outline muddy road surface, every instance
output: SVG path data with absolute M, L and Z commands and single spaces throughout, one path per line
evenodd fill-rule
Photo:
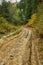
M 41 65 L 38 54 L 38 49 L 37 51 L 36 43 L 38 43 L 36 38 L 35 40 L 35 36 L 32 29 L 24 28 L 23 28 L 22 32 L 21 32 L 15 37 L 14 35 L 9 38 L 6 39 L 5 37 L 5 39 L 0 41 L 0 65 Z

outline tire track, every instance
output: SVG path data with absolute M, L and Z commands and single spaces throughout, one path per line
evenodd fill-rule
M 31 39 L 32 37 L 31 42 L 31 65 L 41 65 L 39 58 L 37 46 L 38 41 L 37 40 L 36 36 L 32 31 L 32 35 Z
M 0 49 L 2 51 L 0 53 L 2 52 L 2 56 L 0 55 L 1 58 L 0 58 L 0 65 L 41 65 L 39 60 L 38 50 L 37 50 L 36 43 L 37 43 L 37 40 L 35 36 L 35 33 L 33 32 L 33 29 L 27 29 L 27 28 L 24 28 L 24 29 L 21 35 L 22 35 L 16 38 L 16 40 L 15 40 L 15 38 L 14 38 L 12 40 L 8 42 L 8 45 L 5 45 L 4 47 L 2 46 Z M 5 55 L 4 55 L 5 52 Z M 14 42 L 14 41 L 16 41 Z M 6 43 L 7 44 L 7 43 Z M 4 48 L 4 49 L 3 48 Z
M 26 35 L 25 33 L 24 37 Z
M 22 55 L 24 55 L 24 52 L 25 52 L 25 48 L 29 38 L 28 39 L 24 39 L 24 42 L 22 42 L 23 45 L 22 45 L 22 48 L 21 48 L 21 45 L 20 48 L 17 48 L 16 50 L 20 50 L 21 49 L 22 52 L 18 53 L 20 51 L 16 52 L 17 57 L 16 57 L 16 62 L 15 63 L 12 63 L 14 61 L 8 59 L 9 61 L 7 61 L 7 64 L 10 65 L 10 64 L 13 64 L 13 65 L 22 65 Z M 14 55 L 14 60 L 15 60 L 15 55 Z M 24 45 L 23 43 L 25 43 Z M 14 53 L 14 51 L 12 53 Z M 27 40 L 25 41 L 25 40 Z M 19 44 L 20 45 L 20 43 Z M 25 38 L 25 37 L 24 37 Z M 16 48 L 16 47 L 15 48 Z M 18 54 L 17 53 L 18 53 Z M 18 59 L 18 60 L 17 59 Z M 20 59 L 20 60 L 19 60 Z M 10 62 L 9 61 L 10 61 Z M 12 62 L 11 61 L 12 61 Z M 10 64 L 9 64 L 10 63 Z
M 0 48 L 5 44 L 3 43 L 7 43 L 11 40 L 13 40 L 13 39 L 18 37 L 22 34 L 23 30 L 17 35 L 16 35 L 12 36 L 14 35 L 10 36 L 10 38 L 4 38 L 0 39 Z
M 0 48 L 0 55 L 1 57 L 5 55 L 5 51 L 7 54 L 8 52 L 6 52 L 6 51 L 9 51 L 10 47 L 12 47 L 14 45 L 14 43 L 12 44 L 11 42 L 19 39 L 19 38 L 22 37 L 22 35 L 20 37 L 18 37 L 15 39 L 14 37 L 11 41 L 9 41 L 9 43 L 6 43 L 4 45 L 5 48 L 3 48 L 3 46 Z M 4 52 L 4 55 L 3 55 L 3 52 Z M 8 46 L 6 47 L 6 46 Z M 9 47 L 9 46 L 11 46 Z M 1 50 L 1 49 L 3 49 Z M 1 53 L 2 52 L 2 54 Z M 23 33 L 24 34 L 24 33 Z M 11 44 L 10 43 L 11 43 Z M 6 44 L 7 44 L 7 45 Z M 2 50 L 3 50 L 3 51 Z M 1 56 L 2 55 L 2 56 Z

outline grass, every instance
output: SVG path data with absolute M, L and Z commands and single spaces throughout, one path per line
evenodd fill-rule
M 18 34 L 19 32 L 17 29 L 19 29 L 20 28 L 20 26 L 16 26 L 8 22 L 4 17 L 0 17 L 0 38 L 11 33 L 14 32 L 14 34 Z M 16 30 L 17 30 L 17 31 Z M 15 32 L 16 31 L 16 32 Z
M 16 35 L 20 33 L 22 31 L 21 27 L 20 29 L 14 30 L 11 32 L 9 32 L 5 34 L 0 34 L 0 38 L 2 38 L 4 36 L 8 36 L 8 37 L 12 35 Z
M 33 27 L 38 31 L 40 32 L 38 33 L 43 35 L 43 2 L 41 3 L 37 6 L 37 13 L 35 13 L 32 15 L 30 21 L 29 19 L 27 25 Z
M 38 5 L 37 10 L 37 16 L 36 14 L 37 17 L 34 24 L 32 25 L 40 32 L 38 33 L 43 35 L 43 1 L 42 3 Z
M 36 13 L 32 15 L 30 20 L 28 20 L 28 25 L 33 25 L 35 23 L 37 16 L 36 18 Z

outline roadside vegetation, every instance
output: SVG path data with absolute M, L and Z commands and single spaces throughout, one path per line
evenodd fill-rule
M 43 37 L 43 2 L 42 2 L 38 4 L 37 7 L 37 12 L 36 12 L 32 14 L 30 19 L 28 21 L 27 26 L 30 26 L 35 28 L 40 36 L 41 37 Z
M 38 30 L 40 35 L 43 36 L 43 1 L 40 5 L 40 2 L 37 8 L 37 12 L 36 15 L 37 13 L 36 17 L 37 16 L 36 20 L 34 24 L 34 27 Z
M 8 33 L 16 30 L 22 26 L 25 25 L 30 26 L 36 28 L 40 35 L 41 33 L 43 36 L 43 1 L 41 0 L 22 0 L 19 2 L 16 1 L 15 3 L 11 3 L 9 0 L 7 3 L 7 0 L 2 0 L 2 4 L 0 4 L 0 36 L 1 36 Z

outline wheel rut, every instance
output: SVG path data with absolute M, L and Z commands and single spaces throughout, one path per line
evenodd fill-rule
M 41 65 L 38 60 L 39 60 L 38 57 L 37 53 L 38 54 L 37 50 L 38 51 L 36 48 L 38 47 L 35 46 L 37 42 L 36 41 L 33 33 L 31 29 L 24 28 L 21 34 L 19 34 L 21 35 L 16 38 L 14 37 L 10 40 L 6 42 L 1 45 L 0 46 L 1 46 L 0 49 L 0 65 Z

